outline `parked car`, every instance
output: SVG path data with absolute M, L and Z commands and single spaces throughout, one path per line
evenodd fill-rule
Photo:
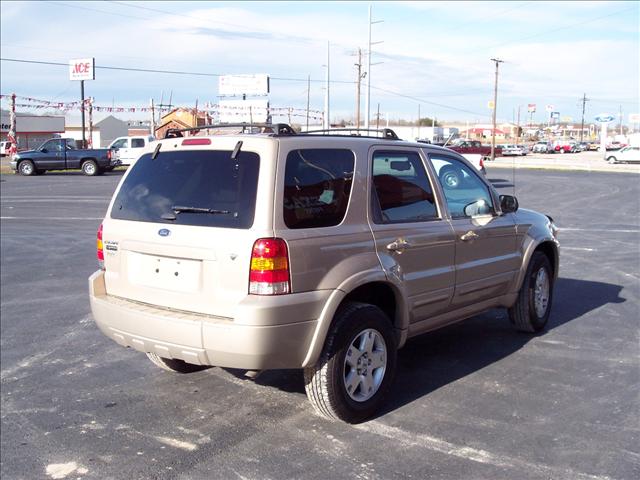
M 401 141 L 390 129 L 382 131 L 382 138 L 341 135 L 331 130 L 298 134 L 286 124 L 272 126 L 272 133 L 180 137 L 180 129 L 149 147 L 123 177 L 114 194 L 96 237 L 99 268 L 88 280 L 92 314 L 101 331 L 117 343 L 144 352 L 155 365 L 172 372 L 189 373 L 214 365 L 247 370 L 251 376 L 264 369 L 304 369 L 305 390 L 314 409 L 324 417 L 357 423 L 375 414 L 392 388 L 398 350 L 410 338 L 496 307 L 506 308 L 516 329 L 538 333 L 548 322 L 559 265 L 557 230 L 551 217 L 519 208 L 516 197 L 498 194 L 494 187 L 455 151 L 421 143 Z
M 482 145 L 480 141 L 457 138 L 449 144 L 445 145 L 448 148 L 462 154 L 480 154 L 486 159 L 490 159 L 491 153 L 491 146 Z M 494 156 L 502 156 L 502 148 L 497 144 L 494 149 Z
M 605 147 L 607 151 L 611 151 L 618 150 L 626 146 L 627 145 L 618 141 L 614 141 L 605 145 L 607 146 Z
M 596 151 L 600 149 L 600 143 L 598 142 L 591 142 L 590 141 L 588 150 L 591 151 Z
M 506 144 L 501 146 L 502 154 L 504 156 L 522 156 L 527 155 L 527 149 L 520 145 L 510 144 Z
M 636 146 L 626 146 L 615 152 L 607 154 L 606 160 L 610 163 L 621 163 L 640 162 L 640 147 Z
M 114 151 L 117 159 L 119 160 L 121 165 L 132 165 L 139 157 L 147 146 L 156 139 L 151 135 L 147 135 L 145 136 L 134 136 L 118 137 L 112 141 L 108 148 Z
M 580 152 L 589 150 L 589 142 L 579 142 L 577 145 L 579 149 Z
M 555 141 L 554 144 L 553 151 L 556 153 L 560 153 L 562 154 L 567 153 L 571 153 L 574 149 L 574 147 L 567 141 L 562 140 L 560 141 Z
M 9 152 L 12 144 L 8 141 L 4 141 L 0 142 L 0 157 L 3 157 L 9 155 Z
M 533 145 L 532 152 L 535 153 L 549 153 L 553 150 L 553 146 L 550 142 L 542 141 Z
M 118 165 L 118 161 L 113 157 L 110 149 L 76 149 L 76 140 L 65 138 L 54 138 L 44 142 L 38 149 L 20 152 L 14 156 L 10 163 L 11 168 L 17 173 L 27 176 L 40 174 L 50 170 L 81 169 L 85 175 L 93 176 L 112 170 Z

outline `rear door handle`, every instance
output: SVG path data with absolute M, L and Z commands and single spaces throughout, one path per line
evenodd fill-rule
M 468 231 L 468 232 L 464 234 L 459 238 L 463 241 L 471 241 L 479 237 L 480 236 L 473 231 Z
M 399 238 L 394 241 L 389 244 L 388 244 L 386 248 L 390 251 L 394 251 L 400 253 L 405 249 L 411 247 L 410 243 L 405 240 L 401 238 Z

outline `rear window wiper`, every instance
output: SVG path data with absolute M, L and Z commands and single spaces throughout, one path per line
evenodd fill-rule
M 162 219 L 171 220 L 175 220 L 177 214 L 182 213 L 194 213 L 217 214 L 230 214 L 231 212 L 227 210 L 222 210 L 202 207 L 188 206 L 180 206 L 176 205 L 171 207 L 173 213 L 169 212 L 166 213 L 161 216 Z

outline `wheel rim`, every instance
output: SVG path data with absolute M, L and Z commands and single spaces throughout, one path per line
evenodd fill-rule
M 92 163 L 88 163 L 86 164 L 85 165 L 85 171 L 86 173 L 92 175 L 94 172 L 95 174 L 95 167 Z
M 343 378 L 345 389 L 350 398 L 357 402 L 363 402 L 368 400 L 376 394 L 382 383 L 385 374 L 387 362 L 387 350 L 385 341 L 381 334 L 375 329 L 366 329 L 357 334 L 350 343 L 345 357 Z
M 21 165 L 21 172 L 26 175 L 29 175 L 33 173 L 33 167 L 30 163 L 26 162 L 22 164 Z
M 542 318 L 546 313 L 549 303 L 549 297 L 550 287 L 548 274 L 544 268 L 540 268 L 537 273 L 535 278 L 534 293 L 534 305 L 537 317 Z
M 446 183 L 448 187 L 455 188 L 458 186 L 459 182 L 458 176 L 452 173 L 450 173 L 445 175 L 445 183 Z

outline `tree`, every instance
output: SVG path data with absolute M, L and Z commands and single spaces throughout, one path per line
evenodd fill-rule
M 434 125 L 433 120 L 433 119 L 428 117 L 424 117 L 419 119 L 419 125 L 421 126 L 425 126 L 429 127 L 433 125 L 436 126 L 441 126 L 441 124 L 436 120 Z

